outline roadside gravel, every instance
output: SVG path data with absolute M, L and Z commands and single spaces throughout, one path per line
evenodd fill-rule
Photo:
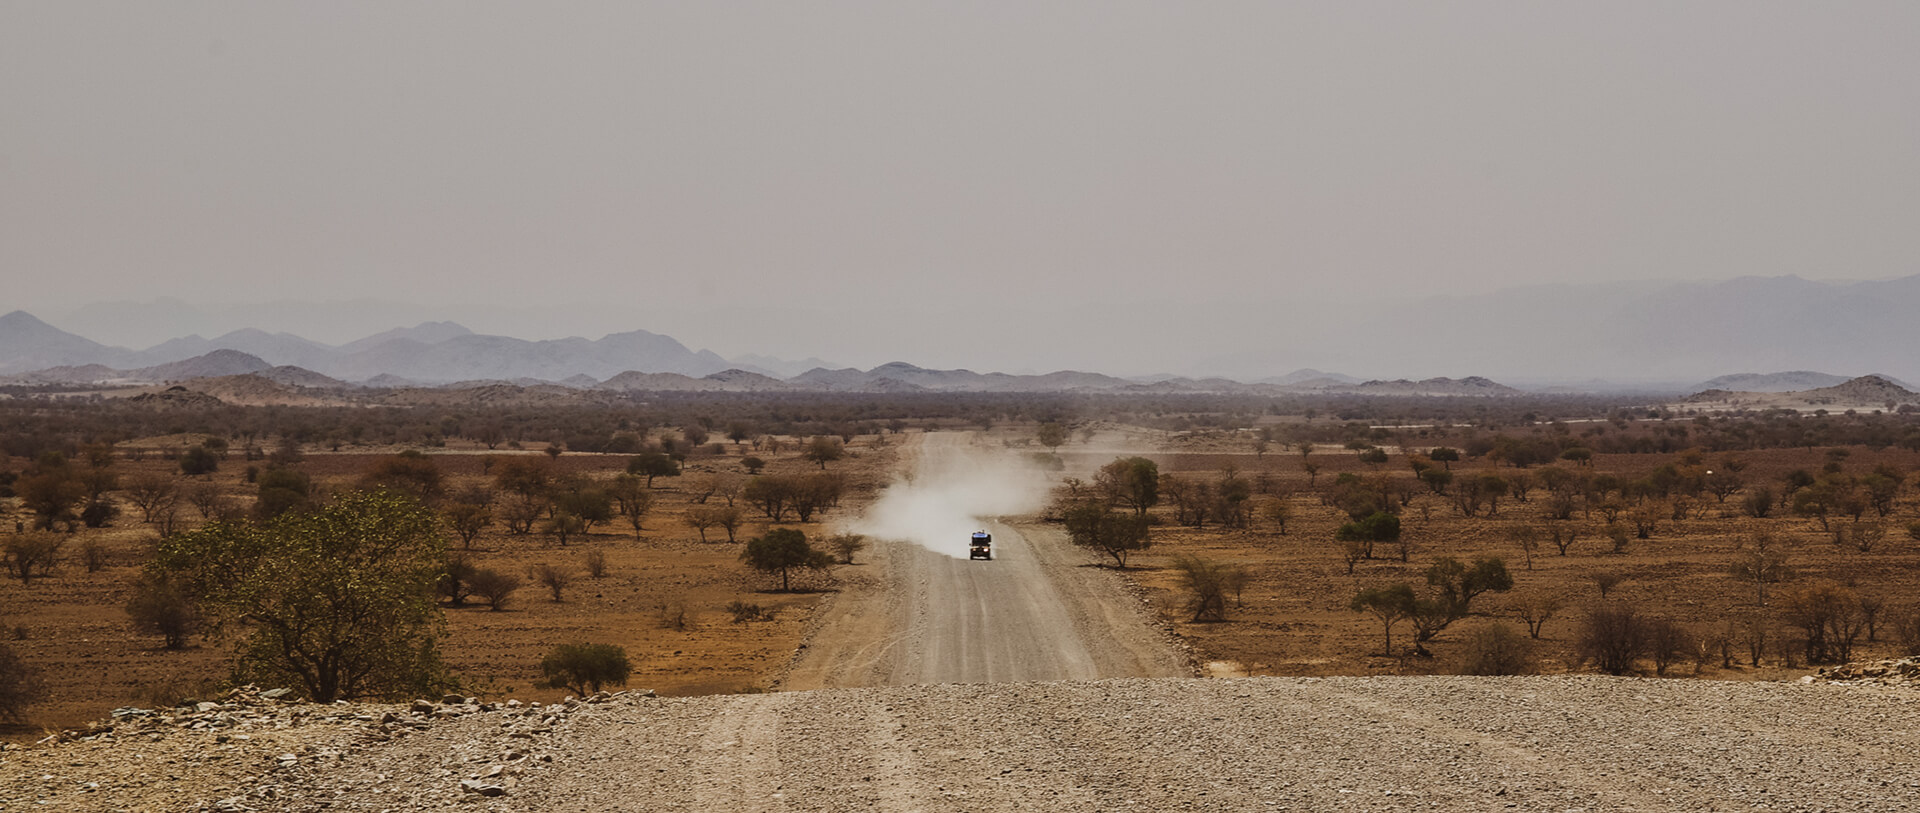
M 121 798 L 109 788 L 33 805 L 34 772 L 60 766 L 60 787 L 74 788 L 122 763 L 82 742 L 0 754 L 0 785 L 9 809 L 124 809 L 648 811 L 1578 810 L 1920 810 L 1920 693 L 1909 687 L 1556 676 L 1524 678 L 1328 678 L 1158 679 L 912 686 L 672 699 L 628 693 L 542 707 L 441 706 L 455 713 L 400 714 L 399 724 L 327 740 L 323 759 L 260 760 L 216 789 L 181 777 Z M 213 738 L 208 731 L 176 730 L 164 737 Z

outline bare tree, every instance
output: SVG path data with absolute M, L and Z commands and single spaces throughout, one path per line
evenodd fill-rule
M 550 591 L 553 603 L 563 602 L 563 590 L 572 583 L 572 574 L 564 568 L 550 564 L 542 564 L 531 567 L 530 576 L 537 582 L 546 587 Z
M 1763 531 L 1752 534 L 1743 544 L 1729 568 L 1729 572 L 1734 578 L 1753 583 L 1756 593 L 1756 604 L 1765 607 L 1767 602 L 1766 588 L 1768 584 L 1784 581 L 1791 576 L 1791 570 L 1787 564 L 1789 557 L 1787 552 L 1779 545 L 1771 534 Z
M 128 498 L 142 513 L 142 521 L 150 524 L 154 523 L 156 515 L 164 508 L 172 505 L 179 497 L 179 489 L 173 477 L 157 473 L 146 473 L 130 478 L 126 484 L 125 493 Z

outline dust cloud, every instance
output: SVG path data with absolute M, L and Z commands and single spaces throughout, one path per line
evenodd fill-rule
M 1053 481 L 1037 466 L 1003 450 L 963 445 L 949 436 L 930 435 L 912 472 L 886 487 L 863 516 L 847 524 L 845 530 L 875 538 L 910 541 L 935 552 L 958 558 L 966 558 L 970 533 L 983 528 L 985 518 L 1036 512 L 1045 505 Z

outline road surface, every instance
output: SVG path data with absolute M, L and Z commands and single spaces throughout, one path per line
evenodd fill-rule
M 1099 567 L 1096 555 L 1071 546 L 1057 526 L 980 518 L 978 524 L 994 534 L 994 560 L 958 559 L 908 542 L 877 540 L 863 567 L 842 569 L 843 590 L 832 600 L 780 686 L 785 691 L 922 684 L 1081 680 L 1130 677 L 1188 677 L 1194 672 L 1170 635 L 1119 575 Z M 903 457 L 911 466 L 922 456 L 951 454 L 962 439 L 953 435 L 931 435 Z

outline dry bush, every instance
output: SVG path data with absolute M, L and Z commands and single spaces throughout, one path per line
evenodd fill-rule
M 1601 671 L 1613 675 L 1623 675 L 1634 670 L 1635 661 L 1648 649 L 1647 624 L 1632 607 L 1619 603 L 1598 604 L 1589 609 L 1582 622 L 1576 648 L 1582 662 L 1591 664 Z
M 1506 624 L 1495 623 L 1470 632 L 1462 642 L 1462 648 L 1453 670 L 1456 674 L 1489 676 L 1529 674 L 1534 668 L 1529 641 Z
M 81 546 L 81 560 L 87 572 L 95 573 L 105 568 L 110 562 L 110 557 L 107 547 L 98 540 L 90 539 Z
M 661 602 L 657 607 L 657 620 L 661 629 L 684 630 L 688 627 L 688 610 L 686 605 L 683 601 Z
M 736 600 L 728 605 L 726 609 L 731 615 L 734 623 L 746 624 L 755 621 L 772 621 L 776 612 L 755 603 L 750 603 Z
M 1602 599 L 1607 598 L 1610 592 L 1630 577 L 1626 573 L 1615 571 L 1603 571 L 1590 574 L 1590 578 L 1595 584 L 1598 589 Z
M 854 556 L 859 552 L 867 548 L 868 544 L 863 535 L 847 533 L 842 533 L 829 538 L 826 542 L 828 549 L 838 556 L 843 564 L 854 565 Z
M 204 621 L 188 593 L 181 584 L 164 576 L 146 576 L 135 584 L 133 594 L 125 608 L 133 627 L 138 631 L 161 635 L 167 649 L 179 649 L 184 647 L 188 636 L 200 630 Z
M 46 697 L 47 686 L 38 669 L 27 663 L 8 645 L 0 643 L 0 719 L 23 720 L 26 708 Z
M 1920 605 L 1912 605 L 1891 613 L 1888 623 L 1900 653 L 1904 655 L 1920 655 Z
M 1173 563 L 1189 596 L 1184 608 L 1192 614 L 1192 622 L 1225 621 L 1227 617 L 1227 596 L 1229 592 L 1237 594 L 1243 589 L 1249 577 L 1246 568 L 1240 565 L 1219 563 L 1183 555 L 1175 558 Z
M 59 555 L 65 543 L 64 535 L 49 531 L 33 531 L 8 536 L 0 548 L 0 560 L 4 561 L 7 570 L 25 585 L 30 584 L 33 578 L 49 576 L 59 561 Z
M 563 592 L 572 582 L 573 578 L 571 572 L 559 566 L 544 563 L 530 567 L 529 576 L 536 582 L 546 587 L 550 591 L 551 599 L 555 603 L 563 602 Z
M 1694 657 L 1699 650 L 1697 642 L 1688 630 L 1675 621 L 1665 618 L 1653 618 L 1645 622 L 1646 652 L 1655 665 L 1656 675 L 1663 676 L 1672 665 L 1683 659 Z
M 1511 600 L 1516 613 L 1527 625 L 1530 638 L 1539 639 L 1543 632 L 1544 624 L 1558 613 L 1565 603 L 1564 596 L 1558 592 L 1535 588 L 1519 593 Z
M 589 577 L 596 579 L 604 578 L 607 571 L 607 563 L 605 553 L 599 550 L 591 550 L 584 555 L 584 565 Z
M 521 581 L 516 577 L 489 569 L 478 569 L 470 577 L 470 593 L 488 604 L 491 611 L 502 611 L 511 597 L 521 586 Z

